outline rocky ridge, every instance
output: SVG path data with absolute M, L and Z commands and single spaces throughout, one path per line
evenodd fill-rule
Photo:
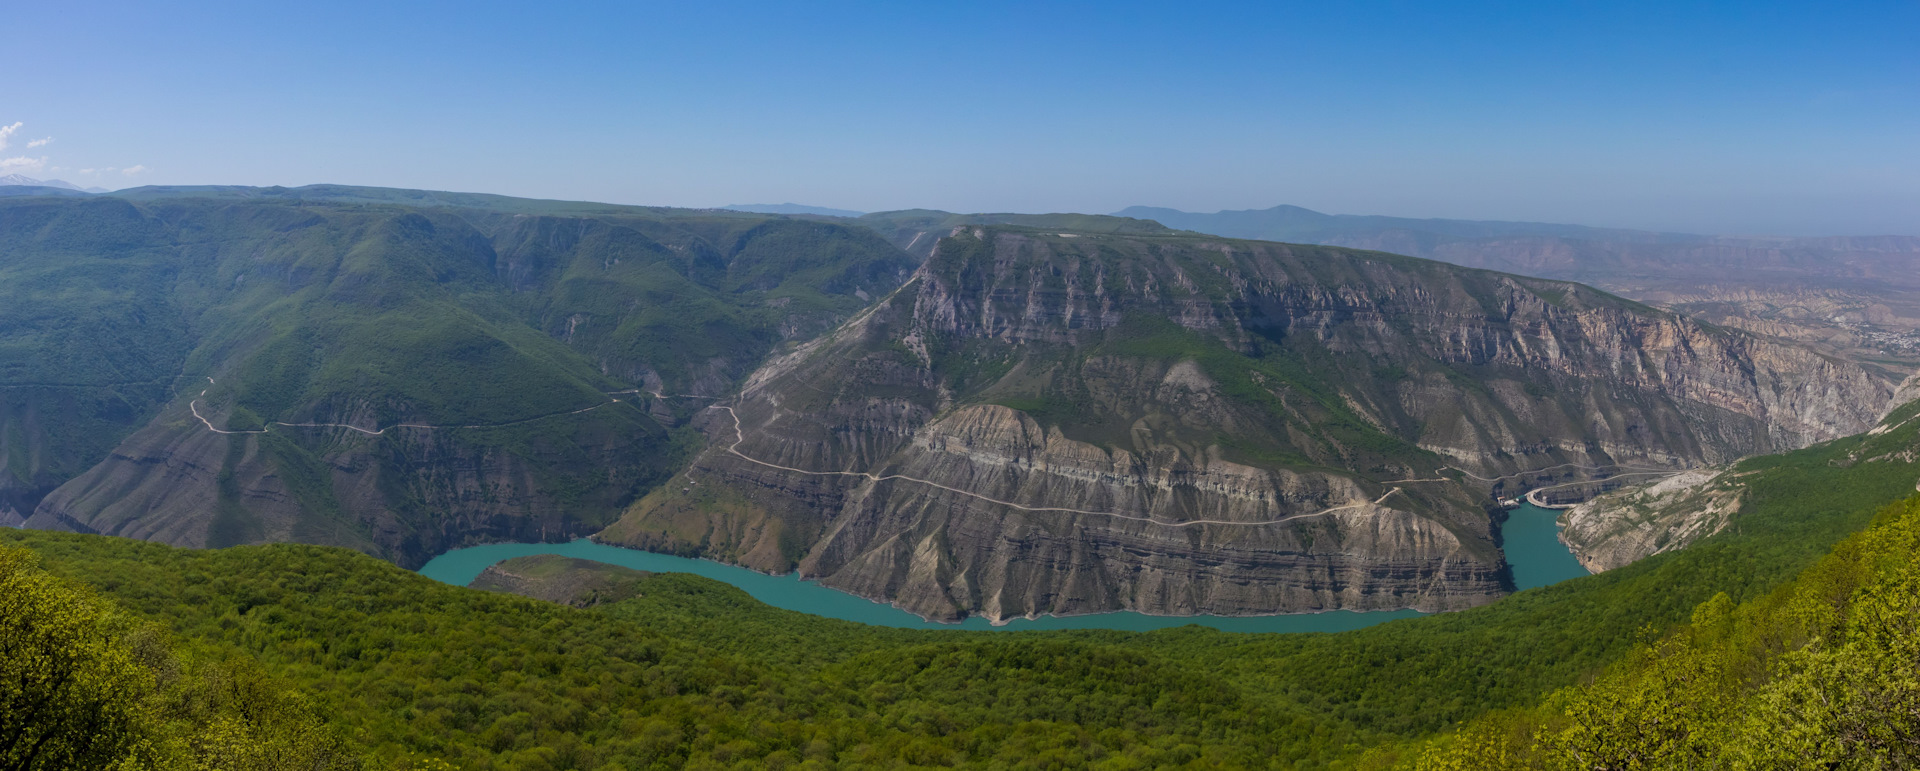
M 1546 223 L 1470 221 L 1325 214 L 1282 205 L 1271 209 L 1204 214 L 1137 206 L 1118 213 L 1221 236 L 1331 245 L 1384 251 L 1533 276 L 1576 281 L 1708 321 L 1794 341 L 1902 376 L 1920 366 L 1920 236 L 1800 237 L 1719 236 L 1622 230 Z
M 1561 538 L 1588 571 L 1596 573 L 1617 568 L 1656 554 L 1684 547 L 1725 528 L 1738 510 L 1744 490 L 1739 484 L 1739 478 L 1723 467 L 1683 472 L 1646 485 L 1603 494 L 1566 510 L 1560 516 Z
M 1754 471 L 1743 469 L 1741 463 L 1683 472 L 1655 481 L 1598 495 L 1561 513 L 1561 539 L 1590 572 L 1614 569 L 1660 553 L 1681 549 L 1727 528 L 1740 515 Z M 1876 426 L 1853 438 L 1859 445 L 1833 463 L 1849 467 L 1861 464 L 1883 464 L 1897 478 L 1900 469 L 1920 462 L 1920 445 L 1916 445 L 1912 428 L 1920 419 L 1920 388 L 1915 388 L 1918 377 L 1909 379 L 1896 393 L 1891 408 Z M 1920 479 L 1915 479 L 1914 488 L 1920 491 Z
M 1869 426 L 1892 387 L 1883 379 L 1843 361 L 1633 305 L 1577 285 L 1475 271 L 1390 255 L 1186 236 L 1120 236 L 966 226 L 953 231 L 909 284 L 835 332 L 776 357 L 752 375 L 738 399 L 697 419 L 711 443 L 684 474 L 639 502 L 600 540 L 724 559 L 768 571 L 789 570 L 935 618 L 1107 611 L 1241 614 L 1346 608 L 1450 609 L 1489 601 L 1503 592 L 1503 564 L 1485 507 L 1487 493 L 1629 464 L 1678 469 L 1804 445 Z

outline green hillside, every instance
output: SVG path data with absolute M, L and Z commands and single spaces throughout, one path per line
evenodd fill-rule
M 689 406 L 649 401 L 643 391 L 723 394 L 775 346 L 831 325 L 904 280 L 915 261 L 863 228 L 756 215 L 542 202 L 379 188 L 140 189 L 125 197 L 0 201 L 0 468 L 0 523 L 126 534 L 200 547 L 283 539 L 341 545 L 412 563 L 472 539 L 571 537 L 599 529 L 631 499 L 673 472 L 690 438 L 673 430 Z
M 1871 528 L 1848 539 L 1790 584 L 1738 605 L 1722 593 L 1699 605 L 1685 625 L 1658 639 L 1638 645 L 1600 678 L 1552 693 L 1538 708 L 1490 714 L 1423 746 L 1382 751 L 1371 760 L 1423 769 L 1752 768 L 1911 768 L 1920 761 L 1920 618 L 1920 497 L 1884 509 Z
M 1845 586 L 1909 586 L 1911 553 L 1885 545 L 1912 538 L 1913 506 L 1820 564 L 1822 556 L 1913 489 L 1920 403 L 1889 417 L 1890 430 L 1745 463 L 1750 493 L 1734 527 L 1695 546 L 1604 574 L 1518 594 L 1494 605 L 1333 635 L 1240 635 L 1193 627 L 1157 632 L 949 632 L 875 628 L 768 608 L 727 586 L 685 575 L 621 576 L 637 596 L 585 609 L 445 586 L 352 552 L 296 544 L 193 550 L 93 536 L 0 529 L 0 543 L 33 550 L 52 574 L 91 584 L 136 617 L 165 623 L 197 656 L 251 659 L 274 681 L 301 694 L 372 768 L 399 767 L 428 755 L 460 768 L 993 767 L 1272 767 L 1345 765 L 1415 759 L 1427 750 L 1383 751 L 1499 709 L 1526 710 L 1620 698 L 1656 699 L 1664 682 L 1638 673 L 1665 648 L 1646 648 L 1649 633 L 1714 615 L 1695 609 L 1755 602 L 1731 616 L 1749 626 L 1848 575 Z M 1552 694 L 1629 655 L 1609 691 Z M 1783 671 L 1775 691 L 1813 685 L 1795 668 Z M 1893 670 L 1893 684 L 1913 689 L 1911 670 Z M 1453 743 L 1429 751 L 1442 760 Z
M 340 771 L 364 767 L 346 741 L 303 696 L 263 673 L 257 661 L 199 640 L 177 640 L 162 622 L 132 616 L 84 586 L 48 575 L 32 552 L 0 546 L 0 658 L 0 765 L 10 769 L 140 769 L 248 771 L 282 768 Z

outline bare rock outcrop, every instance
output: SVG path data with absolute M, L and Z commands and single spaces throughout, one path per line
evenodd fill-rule
M 1895 391 L 1889 402 L 1888 411 L 1920 400 L 1920 373 L 1916 373 L 1905 380 Z
M 677 479 L 635 504 L 601 541 L 717 558 L 776 573 L 796 569 L 827 584 L 936 618 L 1109 611 L 1246 614 L 1346 608 L 1450 609 L 1486 602 L 1504 593 L 1503 561 L 1486 509 L 1490 494 L 1628 468 L 1682 470 L 1855 433 L 1872 424 L 1893 386 L 1852 363 L 1636 305 L 1576 284 L 1535 280 L 1376 253 L 1182 236 L 1104 236 L 968 226 L 947 237 L 910 283 L 837 330 L 772 359 L 749 378 L 741 396 L 696 418 L 710 444 Z
M 1658 553 L 1681 548 L 1724 529 L 1738 511 L 1744 489 L 1724 467 L 1683 472 L 1650 484 L 1600 495 L 1561 513 L 1561 538 L 1588 571 L 1595 573 L 1617 568 Z

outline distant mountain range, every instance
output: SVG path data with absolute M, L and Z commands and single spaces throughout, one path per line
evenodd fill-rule
M 105 188 L 95 187 L 84 188 L 62 180 L 40 180 L 17 174 L 0 175 L 0 187 L 41 187 L 88 193 L 100 193 L 111 192 Z
M 1002 225 L 1109 233 L 1191 232 L 1233 238 L 1346 247 L 1408 255 L 1515 274 L 1581 282 L 1633 299 L 1696 316 L 1712 323 L 1812 345 L 1821 351 L 1859 361 L 1897 380 L 1920 366 L 1920 236 L 1769 237 L 1669 233 L 1555 223 L 1404 218 L 1388 216 L 1327 214 L 1296 206 L 1200 213 L 1137 205 L 1111 215 L 1069 214 L 956 213 L 921 209 L 863 214 L 790 203 L 729 206 L 735 210 L 844 221 L 874 229 L 916 258 L 926 259 L 939 240 L 960 225 Z
M 1666 237 L 1688 238 L 1692 236 L 1552 223 L 1409 218 L 1375 215 L 1327 214 L 1297 206 L 1281 205 L 1267 209 L 1225 210 L 1212 213 L 1200 213 L 1160 207 L 1134 206 L 1117 212 L 1116 216 L 1153 219 L 1174 228 L 1206 232 L 1230 230 L 1249 235 L 1233 236 L 1299 243 L 1335 235 L 1394 229 L 1440 237 L 1482 238 L 1508 236 L 1583 237 L 1627 237 L 1636 240 Z
M 753 213 L 796 215 L 797 214 L 842 217 L 861 217 L 865 212 L 790 203 L 780 204 L 734 204 L 722 207 L 729 210 Z
M 1689 268 L 1719 277 L 1728 266 L 1768 271 L 1889 279 L 1919 287 L 1920 236 L 1799 237 L 1723 236 L 1616 229 L 1550 223 L 1407 218 L 1371 215 L 1331 215 L 1287 204 L 1268 209 L 1194 213 L 1165 208 L 1137 206 L 1118 211 L 1117 216 L 1154 220 L 1170 227 L 1228 237 L 1367 248 L 1531 275 L 1575 279 L 1654 269 Z

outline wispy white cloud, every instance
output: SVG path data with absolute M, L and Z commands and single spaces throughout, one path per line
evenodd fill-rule
M 46 157 L 37 158 L 22 156 L 17 157 L 0 159 L 0 174 L 25 173 L 34 173 L 39 171 L 46 165 Z
M 103 167 L 99 168 L 84 168 L 79 170 L 78 173 L 84 175 L 92 175 L 104 173 L 110 173 L 116 171 L 117 167 Z
M 151 170 L 143 165 L 136 165 L 121 170 L 122 175 L 132 176 L 150 171 Z
M 51 143 L 53 140 L 52 136 L 40 139 L 28 141 L 27 148 L 35 148 L 44 146 Z M 15 123 L 16 127 L 20 124 Z
M 16 122 L 8 126 L 0 126 L 0 150 L 4 150 L 8 146 L 11 135 L 17 131 L 23 124 L 23 122 Z

